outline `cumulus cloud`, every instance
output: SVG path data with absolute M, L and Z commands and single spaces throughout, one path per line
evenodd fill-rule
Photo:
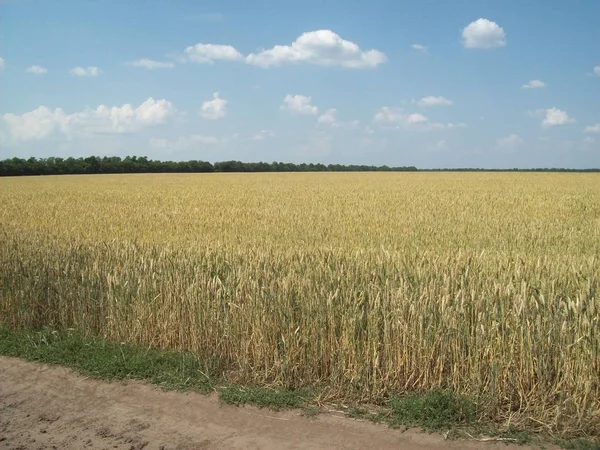
M 569 124 L 574 122 L 575 120 L 569 117 L 566 111 L 561 110 L 553 107 L 549 109 L 545 110 L 545 117 L 542 123 L 542 127 L 549 127 Z
M 526 89 L 533 89 L 542 88 L 546 87 L 546 85 L 543 81 L 539 80 L 532 80 L 527 83 L 521 86 L 521 88 Z
M 523 139 L 517 134 L 513 133 L 508 136 L 498 139 L 496 143 L 496 147 L 500 149 L 515 149 L 523 143 Z
M 370 68 L 375 67 L 387 60 L 385 54 L 375 49 L 364 51 L 356 44 L 343 39 L 331 30 L 318 30 L 304 33 L 290 45 L 277 45 L 270 49 L 250 54 L 246 57 L 246 63 L 266 68 L 281 66 L 287 64 L 305 63 L 324 66 L 338 66 L 348 68 Z
M 414 44 L 410 47 L 413 49 L 417 51 L 423 52 L 427 52 L 428 48 L 429 47 L 419 44 Z
M 0 58 L 0 70 L 3 70 L 5 66 L 4 60 L 1 56 Z
M 70 70 L 69 73 L 76 76 L 83 77 L 95 77 L 101 74 L 101 70 L 97 67 L 93 66 L 90 66 L 86 68 L 82 67 L 77 67 Z
M 144 68 L 150 70 L 160 69 L 165 68 L 172 68 L 176 65 L 172 62 L 167 62 L 159 61 L 143 58 L 126 64 L 132 67 L 137 67 Z
M 338 122 L 337 115 L 337 109 L 330 109 L 327 111 L 318 118 L 318 123 L 323 124 L 333 125 Z
M 225 117 L 226 113 L 226 106 L 228 101 L 219 97 L 219 92 L 214 92 L 212 100 L 204 101 L 201 107 L 201 114 L 203 118 L 213 120 L 219 119 Z
M 40 75 L 45 74 L 48 72 L 47 68 L 40 66 L 36 65 L 32 65 L 26 69 L 26 72 Z
M 417 113 L 412 113 L 414 114 L 409 114 L 405 117 L 406 123 L 410 124 L 411 125 L 424 123 L 429 122 L 429 119 L 425 116 L 421 114 Z
M 235 48 L 229 45 L 199 43 L 193 46 L 189 46 L 184 50 L 183 61 L 208 64 L 213 64 L 215 60 L 240 61 L 244 59 L 243 55 Z
M 284 97 L 283 104 L 280 106 L 280 110 L 289 112 L 297 114 L 308 115 L 314 115 L 318 113 L 318 107 L 310 104 L 312 97 L 308 96 L 298 95 L 293 95 L 289 94 Z
M 587 133 L 600 133 L 600 122 L 599 124 L 588 126 L 585 128 L 584 132 Z
M 316 120 L 319 125 L 329 126 L 333 128 L 337 128 L 349 130 L 350 129 L 355 129 L 360 126 L 360 122 L 357 120 L 349 121 L 351 122 L 340 121 L 338 117 L 338 113 L 337 109 L 329 109 Z
M 275 136 L 275 132 L 271 130 L 260 130 L 260 131 L 251 137 L 251 140 L 257 141 L 261 141 Z
M 116 106 L 110 107 L 101 105 L 94 109 L 86 108 L 79 112 L 68 114 L 61 108 L 51 109 L 45 106 L 40 106 L 34 110 L 20 115 L 10 114 L 4 114 L 1 119 L 8 127 L 12 142 L 46 139 L 55 136 L 61 136 L 69 138 L 78 137 L 87 137 L 100 134 L 117 134 L 134 132 L 146 127 L 154 126 L 163 123 L 174 111 L 173 105 L 165 99 L 157 100 L 149 97 L 145 102 L 134 108 L 131 104 L 126 104 L 120 107 Z
M 450 106 L 454 103 L 452 101 L 442 96 L 427 96 L 418 101 L 418 105 L 422 107 L 441 106 Z
M 419 113 L 408 113 L 400 108 L 386 107 L 381 108 L 374 117 L 373 121 L 384 127 L 390 127 L 398 129 L 405 129 L 422 131 L 443 130 L 462 128 L 467 125 L 463 123 L 441 123 L 433 122 L 427 117 Z
M 600 66 L 595 66 L 593 70 L 595 75 L 596 75 L 600 76 Z
M 481 18 L 466 26 L 462 31 L 463 45 L 467 48 L 472 48 L 487 49 L 495 47 L 500 47 L 506 45 L 506 38 L 504 30 L 496 23 L 487 19 Z

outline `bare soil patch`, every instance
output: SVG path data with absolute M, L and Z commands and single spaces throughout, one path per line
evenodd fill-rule
M 445 441 L 443 436 L 411 431 L 405 432 L 328 413 L 312 418 L 303 417 L 297 410 L 278 412 L 246 406 L 240 407 L 221 405 L 215 395 L 207 396 L 191 392 L 166 392 L 155 386 L 139 382 L 109 382 L 84 377 L 66 368 L 22 361 L 14 358 L 0 357 L 0 448 L 10 450 L 72 449 L 163 450 L 222 449 L 403 449 L 407 450 L 500 448 L 504 450 L 521 449 L 525 447 L 486 442 Z

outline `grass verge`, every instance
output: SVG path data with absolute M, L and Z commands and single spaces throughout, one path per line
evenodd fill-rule
M 35 331 L 10 330 L 0 327 L 0 355 L 22 358 L 26 360 L 66 366 L 88 376 L 110 380 L 142 380 L 159 386 L 167 390 L 191 390 L 203 393 L 217 392 L 221 402 L 236 405 L 250 404 L 273 409 L 296 408 L 301 409 L 304 416 L 313 418 L 319 411 L 316 399 L 320 393 L 316 390 L 308 389 L 294 391 L 273 389 L 257 386 L 241 386 L 228 383 L 220 374 L 218 362 L 209 363 L 188 352 L 151 349 L 110 342 L 104 339 L 91 336 L 85 337 L 73 331 L 56 332 L 51 330 Z M 385 406 L 366 408 L 359 405 L 347 408 L 345 412 L 347 416 L 386 424 L 392 427 L 417 428 L 431 432 L 439 432 L 450 438 L 471 438 L 476 435 L 494 436 L 499 441 L 522 443 L 549 441 L 532 435 L 525 430 L 510 429 L 500 432 L 494 424 L 483 424 L 477 421 L 477 399 L 455 395 L 449 390 L 435 390 L 427 393 L 407 394 L 400 397 L 392 397 Z M 572 450 L 600 450 L 600 442 L 588 439 L 552 440 L 561 447 Z

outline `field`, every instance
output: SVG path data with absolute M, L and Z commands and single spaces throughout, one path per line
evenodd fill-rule
M 206 370 L 221 373 L 233 383 L 295 389 L 318 386 L 322 402 L 356 402 L 380 404 L 394 396 L 443 388 L 477 400 L 477 415 L 482 419 L 569 436 L 597 436 L 600 425 L 600 182 L 597 174 L 374 173 L 123 175 L 0 178 L 0 326 L 19 329 L 75 329 L 84 334 L 142 346 L 193 351 L 206 362 Z

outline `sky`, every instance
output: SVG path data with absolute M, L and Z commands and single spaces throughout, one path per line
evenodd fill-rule
M 600 167 L 600 1 L 596 0 L 241 0 L 0 0 L 0 159 L 16 157 L 144 156 L 161 160 L 182 160 L 362 164 L 442 168 L 465 167 L 502 168 L 558 167 L 573 168 Z

